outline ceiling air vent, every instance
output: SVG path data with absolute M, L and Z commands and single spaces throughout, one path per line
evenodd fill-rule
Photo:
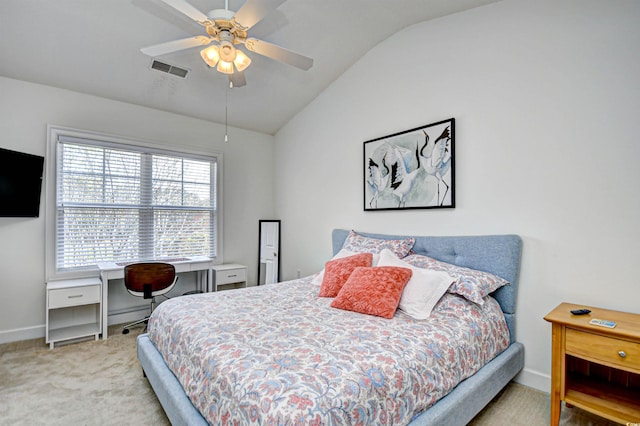
M 154 59 L 151 63 L 151 69 L 157 70 L 166 73 L 182 78 L 186 78 L 189 72 L 189 70 L 158 61 Z

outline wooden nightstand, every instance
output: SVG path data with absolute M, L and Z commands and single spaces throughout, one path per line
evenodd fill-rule
M 558 425 L 562 400 L 569 406 L 573 405 L 613 421 L 624 424 L 640 423 L 640 315 L 565 303 L 563 303 L 543 318 L 552 323 L 551 417 L 550 425 Z M 590 320 L 594 318 L 617 322 L 615 328 L 607 328 L 590 324 Z M 582 308 L 590 309 L 592 313 L 585 315 L 574 315 L 569 311 Z

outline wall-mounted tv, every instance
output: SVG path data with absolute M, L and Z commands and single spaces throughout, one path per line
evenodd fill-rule
M 0 148 L 0 217 L 39 217 L 44 161 L 44 157 Z

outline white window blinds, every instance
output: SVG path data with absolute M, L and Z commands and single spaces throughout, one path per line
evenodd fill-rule
M 198 255 L 216 256 L 216 157 L 205 157 L 121 144 L 58 135 L 57 145 L 56 190 L 56 271 L 89 268 L 101 261 L 126 262 L 144 260 L 178 259 Z

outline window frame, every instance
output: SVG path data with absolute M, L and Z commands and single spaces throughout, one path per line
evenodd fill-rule
M 216 151 L 204 152 L 181 147 L 179 149 L 171 148 L 161 144 L 140 139 L 97 132 L 53 125 L 47 125 L 47 152 L 45 162 L 45 201 L 44 205 L 45 219 L 45 264 L 46 280 L 67 279 L 98 276 L 99 272 L 97 267 L 70 271 L 58 271 L 56 262 L 57 218 L 56 198 L 57 194 L 57 151 L 59 137 L 84 139 L 94 141 L 105 146 L 120 146 L 125 149 L 129 148 L 134 151 L 147 150 L 152 150 L 156 153 L 179 156 L 193 156 L 211 158 L 216 160 L 215 193 L 216 197 L 215 202 L 215 236 L 214 247 L 216 255 L 212 260 L 216 263 L 222 263 L 223 231 L 223 153 Z

